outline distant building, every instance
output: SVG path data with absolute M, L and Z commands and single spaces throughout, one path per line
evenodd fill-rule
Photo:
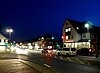
M 5 50 L 5 44 L 8 43 L 8 39 L 4 36 L 1 34 L 0 35 L 0 50 Z
M 57 40 L 55 39 L 56 38 L 51 35 L 47 34 L 45 35 L 43 35 L 38 37 L 34 39 L 28 40 L 27 43 L 31 43 L 31 45 L 33 48 L 32 49 L 38 50 L 39 49 L 52 48 L 56 49 L 57 45 Z
M 62 31 L 62 37 L 63 43 L 63 47 L 72 47 L 77 48 L 77 50 L 81 48 L 95 48 L 96 50 L 97 47 L 97 43 L 100 41 L 98 40 L 97 40 L 99 36 L 100 32 L 99 33 L 100 28 L 92 25 L 85 21 L 86 22 L 80 22 L 75 20 L 69 19 L 67 19 L 64 23 Z M 88 27 L 85 27 L 85 24 L 89 24 Z

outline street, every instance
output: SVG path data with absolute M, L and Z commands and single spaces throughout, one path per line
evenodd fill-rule
M 0 60 L 0 73 L 40 73 L 38 71 L 23 63 L 22 63 L 15 59 L 9 59 L 5 60 Z
M 0 51 L 0 73 L 100 73 L 100 0 L 0 0 Z
M 82 62 L 78 63 L 78 59 L 77 59 L 74 57 L 69 57 L 65 58 L 57 56 L 56 56 L 53 54 L 49 54 L 35 53 L 30 52 L 30 53 L 27 54 L 29 55 L 19 55 L 11 53 L 0 53 L 0 60 L 7 59 L 19 59 L 31 62 L 36 64 L 40 66 L 45 68 L 46 69 L 53 71 L 55 72 L 53 73 L 100 73 L 100 69 L 90 66 L 80 63 Z M 75 61 L 72 61 L 72 59 L 75 59 Z

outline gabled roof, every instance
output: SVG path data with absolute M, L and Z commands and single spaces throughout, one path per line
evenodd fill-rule
M 81 34 L 82 33 L 86 32 L 87 30 L 88 29 L 84 28 L 84 24 L 87 22 L 82 22 L 70 19 L 67 19 L 69 23 L 73 26 L 76 31 Z
M 87 23 L 87 21 L 82 22 L 70 19 L 67 19 L 67 20 L 74 28 L 79 34 L 83 34 L 81 33 L 87 32 L 87 28 L 85 27 L 85 23 Z M 89 28 L 89 32 L 95 32 L 95 29 L 97 29 L 97 27 L 92 25 L 91 24 L 92 28 Z
M 0 35 L 0 39 L 8 39 L 1 34 Z

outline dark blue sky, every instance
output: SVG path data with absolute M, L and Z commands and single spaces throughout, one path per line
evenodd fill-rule
M 63 24 L 66 18 L 68 18 L 80 21 L 90 21 L 95 25 L 99 26 L 100 24 L 100 1 L 98 0 L 0 0 L 0 23 L 7 27 L 7 26 L 11 26 L 12 27 L 14 31 L 12 35 L 12 39 L 14 40 L 18 40 L 29 39 L 33 38 L 39 35 L 42 35 L 47 33 L 55 35 L 61 37 L 62 29 Z M 3 34 L 4 32 L 5 28 L 4 30 L 3 28 Z

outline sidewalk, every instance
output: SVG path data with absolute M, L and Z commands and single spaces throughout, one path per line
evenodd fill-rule
M 0 73 L 58 73 L 53 70 L 49 68 L 41 66 L 31 62 L 19 59 L 8 59 L 4 60 L 0 60 Z
M 95 56 L 84 56 L 78 55 L 75 57 L 85 60 L 91 60 L 96 61 L 100 61 L 100 55 L 97 59 Z
M 97 59 L 95 56 L 82 56 L 78 55 L 77 58 L 82 62 L 87 65 L 95 67 L 100 69 L 100 55 Z
M 39 72 L 35 69 L 34 69 L 26 64 L 14 59 L 9 59 L 5 60 L 0 60 L 0 73 L 41 73 Z

